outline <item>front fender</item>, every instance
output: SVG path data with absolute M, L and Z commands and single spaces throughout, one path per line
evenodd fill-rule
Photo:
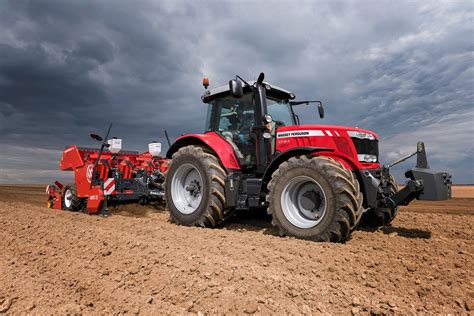
M 166 155 L 167 158 L 171 159 L 173 154 L 183 147 L 191 145 L 205 146 L 212 150 L 217 156 L 224 167 L 229 170 L 240 170 L 240 166 L 237 159 L 232 147 L 227 141 L 214 132 L 208 132 L 204 134 L 187 134 L 182 136 L 178 138 L 175 142 L 169 149 Z
M 347 169 L 352 171 L 359 170 L 358 166 L 351 160 L 345 155 L 343 155 L 337 152 L 325 152 L 320 155 L 324 156 L 329 157 L 339 162 Z
M 329 148 L 311 147 L 296 147 L 278 154 L 272 161 L 265 171 L 262 180 L 262 184 L 265 186 L 269 182 L 274 171 L 278 168 L 280 164 L 286 161 L 292 157 L 304 155 L 309 155 L 314 154 L 318 152 L 323 152 L 327 153 L 335 151 Z

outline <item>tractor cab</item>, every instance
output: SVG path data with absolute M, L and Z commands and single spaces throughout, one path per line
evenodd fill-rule
M 295 95 L 291 92 L 264 82 L 266 89 L 266 114 L 270 116 L 267 122 L 263 122 L 256 114 L 256 109 L 253 92 L 248 88 L 244 87 L 242 96 L 238 97 L 232 95 L 228 86 L 222 86 L 211 90 L 207 90 L 202 98 L 203 102 L 208 104 L 208 108 L 205 129 L 206 132 L 215 132 L 231 144 L 242 167 L 250 167 L 255 165 L 256 160 L 255 139 L 252 135 L 257 127 L 268 124 L 267 130 L 271 132 L 271 139 L 275 139 L 276 128 L 283 126 L 287 126 L 298 125 L 298 118 L 293 110 L 290 100 L 294 99 Z M 275 147 L 274 142 L 271 143 L 272 151 L 273 154 Z M 253 86 L 256 82 L 249 82 Z
M 276 152 L 276 132 L 279 127 L 300 126 L 299 116 L 294 112 L 293 106 L 312 103 L 318 103 L 318 109 L 321 119 L 324 115 L 321 101 L 292 101 L 296 95 L 289 91 L 262 81 L 246 81 L 238 77 L 241 81 L 231 80 L 227 86 L 222 86 L 208 90 L 209 81 L 206 77 L 202 82 L 206 90 L 202 97 L 203 102 L 208 104 L 207 118 L 205 125 L 205 132 L 216 132 L 232 146 L 239 164 L 243 171 L 262 173 L 271 161 Z

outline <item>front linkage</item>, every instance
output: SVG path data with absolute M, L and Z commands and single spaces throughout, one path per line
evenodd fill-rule
M 417 151 L 401 158 L 396 161 L 377 170 L 361 170 L 359 177 L 362 181 L 366 194 L 366 199 L 363 204 L 367 208 L 388 208 L 393 209 L 400 205 L 407 205 L 414 199 L 435 201 L 444 200 L 451 198 L 451 175 L 446 172 L 435 171 L 430 169 L 428 165 L 424 142 L 417 142 Z M 405 172 L 405 176 L 410 179 L 401 190 L 393 194 L 388 190 L 391 179 L 390 168 L 414 156 L 417 155 L 417 163 L 416 167 L 410 169 Z

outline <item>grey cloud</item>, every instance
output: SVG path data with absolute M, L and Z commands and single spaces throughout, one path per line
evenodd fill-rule
M 209 75 L 212 86 L 224 84 L 237 73 L 252 80 L 263 70 L 269 82 L 291 89 L 302 99 L 322 98 L 326 106 L 327 118 L 322 122 L 364 127 L 377 131 L 382 137 L 383 159 L 390 160 L 409 150 L 419 138 L 426 139 L 432 166 L 446 168 L 456 174 L 455 181 L 474 182 L 469 156 L 448 154 L 454 152 L 472 153 L 473 146 L 467 137 L 472 120 L 473 80 L 473 50 L 472 35 L 474 10 L 472 4 L 460 2 L 366 1 L 302 1 L 297 4 L 285 1 L 254 3 L 247 2 L 123 1 L 24 1 L 0 2 L 0 147 L 0 182 L 45 181 L 60 175 L 43 171 L 55 169 L 54 160 L 59 158 L 44 151 L 60 152 L 66 144 L 92 145 L 87 136 L 91 132 L 103 132 L 110 121 L 114 123 L 113 135 L 123 137 L 126 148 L 143 151 L 150 140 L 164 141 L 163 130 L 167 129 L 173 138 L 184 132 L 202 132 L 207 107 L 200 102 L 202 75 Z M 320 123 L 313 108 L 301 108 L 305 123 Z M 29 153 L 21 163 L 11 159 L 23 153 L 22 148 L 38 149 L 36 154 Z M 440 130 L 448 130 L 448 137 Z

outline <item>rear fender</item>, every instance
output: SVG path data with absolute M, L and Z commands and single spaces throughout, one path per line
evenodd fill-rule
M 190 134 L 184 135 L 178 138 L 175 142 L 169 149 L 166 155 L 167 159 L 171 159 L 173 154 L 177 152 L 180 148 L 191 145 L 204 146 L 210 148 L 217 156 L 224 167 L 228 170 L 240 170 L 240 166 L 237 159 L 233 149 L 231 145 L 225 140 L 214 132 L 209 132 L 204 134 Z

